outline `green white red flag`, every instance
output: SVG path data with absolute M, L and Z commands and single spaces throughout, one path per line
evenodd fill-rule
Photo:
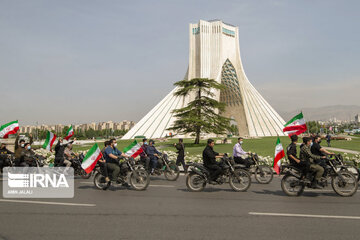
M 42 147 L 47 150 L 50 151 L 51 151 L 51 149 L 53 145 L 54 141 L 55 143 L 56 136 L 55 134 L 49 131 L 47 131 L 47 137 Z
M 285 153 L 282 145 L 280 141 L 280 138 L 278 137 L 275 148 L 275 155 L 273 164 L 273 168 L 277 174 L 280 174 L 281 159 L 285 157 Z
M 102 158 L 103 155 L 102 154 L 100 149 L 97 144 L 98 143 L 95 143 L 92 148 L 88 151 L 83 160 L 81 166 L 85 171 L 86 173 L 90 173 L 94 168 L 98 160 Z
M 70 126 L 66 134 L 66 137 L 64 139 L 68 141 L 74 134 L 74 131 L 72 126 Z
M 143 148 L 142 150 L 140 143 L 139 145 L 136 140 L 133 142 L 122 151 L 125 153 L 125 154 L 134 158 L 138 156 L 139 154 L 143 152 Z
M 17 120 L 16 120 L 3 125 L 0 128 L 0 138 L 8 138 L 9 135 L 14 134 L 19 130 L 19 125 Z
M 298 135 L 306 131 L 307 129 L 306 121 L 305 120 L 303 116 L 302 111 L 301 113 L 292 118 L 291 120 L 287 122 L 284 126 L 283 132 L 289 136 L 289 137 L 293 135 Z

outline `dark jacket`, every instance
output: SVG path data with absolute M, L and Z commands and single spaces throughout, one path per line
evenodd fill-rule
M 208 166 L 217 164 L 216 160 L 216 156 L 220 155 L 218 154 L 220 153 L 215 152 L 212 147 L 208 146 L 207 145 L 203 152 L 203 161 L 205 166 Z
M 154 154 L 162 154 L 154 147 L 156 146 L 152 146 L 148 145 L 146 149 L 146 153 L 150 158 L 154 158 Z
M 178 143 L 178 145 L 177 143 L 175 147 L 178 151 L 177 150 L 178 156 L 179 157 L 184 157 L 185 155 L 185 148 L 183 143 Z
M 0 150 L 0 154 L 13 154 L 13 152 L 9 151 L 6 147 L 1 149 Z
M 65 144 L 61 145 L 60 141 L 58 141 L 55 147 L 55 165 L 59 165 L 60 167 L 64 162 L 64 151 L 67 145 L 68 144 Z
M 318 156 L 311 153 L 311 148 L 304 144 L 301 148 L 300 151 L 300 159 L 303 161 L 308 162 L 312 164 L 315 164 L 315 160 L 320 160 L 321 158 L 321 156 Z
M 23 152 L 24 149 L 19 145 L 19 136 L 17 136 L 15 142 L 15 158 L 18 159 L 22 158 L 23 156 L 22 152 Z M 31 146 L 33 142 L 33 138 L 31 137 L 29 138 L 30 142 L 29 142 Z

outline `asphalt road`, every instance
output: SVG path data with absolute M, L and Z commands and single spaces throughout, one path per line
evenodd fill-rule
M 346 198 L 338 196 L 330 189 L 306 191 L 302 197 L 288 197 L 283 194 L 280 185 L 280 177 L 275 177 L 271 183 L 267 185 L 257 184 L 254 179 L 250 188 L 247 192 L 233 192 L 228 184 L 217 186 L 208 186 L 204 192 L 198 193 L 187 192 L 185 181 L 185 177 L 181 176 L 176 182 L 170 182 L 162 176 L 152 178 L 149 188 L 145 191 L 140 192 L 119 187 L 112 187 L 109 191 L 96 190 L 91 180 L 76 179 L 75 195 L 74 199 L 22 199 L 18 200 L 10 199 L 0 199 L 0 239 L 117 239 L 278 239 L 360 239 L 360 191 L 353 197 Z

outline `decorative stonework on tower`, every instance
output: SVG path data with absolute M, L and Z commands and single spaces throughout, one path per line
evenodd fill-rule
M 243 69 L 240 53 L 238 27 L 224 23 L 220 20 L 205 21 L 201 20 L 196 24 L 190 24 L 189 32 L 190 36 L 189 61 L 189 66 L 184 79 L 203 78 L 211 78 L 225 85 L 227 89 L 220 91 L 214 91 L 216 99 L 226 103 L 226 109 L 224 115 L 235 120 L 238 126 L 240 136 L 269 136 L 284 135 L 282 129 L 285 122 L 253 86 L 248 80 Z M 137 136 L 145 136 L 148 138 L 158 138 L 170 135 L 170 131 L 165 130 L 173 125 L 175 118 L 172 111 L 183 107 L 195 96 L 179 97 L 174 96 L 175 88 L 125 135 L 122 139 L 131 139 Z

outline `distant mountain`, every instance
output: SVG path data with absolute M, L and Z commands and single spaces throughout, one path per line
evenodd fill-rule
M 305 119 L 309 121 L 318 120 L 325 121 L 330 119 L 331 118 L 335 118 L 338 120 L 344 120 L 342 121 L 349 120 L 354 120 L 356 114 L 360 114 L 360 106 L 354 105 L 338 105 L 334 106 L 329 106 L 309 108 L 298 109 L 293 111 L 283 112 L 279 111 L 279 113 L 284 119 L 286 121 L 290 120 L 290 119 L 301 111 L 303 112 Z

